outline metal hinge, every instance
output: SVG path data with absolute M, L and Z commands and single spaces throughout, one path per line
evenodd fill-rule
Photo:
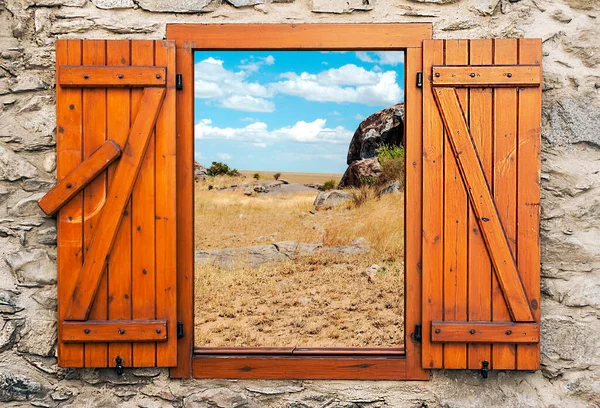
M 177 338 L 183 338 L 184 334 L 184 327 L 183 322 L 177 322 Z
M 176 74 L 176 88 L 177 90 L 181 90 L 183 89 L 183 85 L 182 74 Z
M 423 72 L 417 72 L 416 77 L 416 85 L 418 88 L 422 88 L 423 84 Z
M 413 334 L 414 341 L 421 342 L 422 338 L 422 327 L 420 324 L 416 324 L 418 325 L 415 325 L 415 330 Z

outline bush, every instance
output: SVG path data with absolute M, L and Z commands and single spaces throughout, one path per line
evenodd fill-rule
M 355 208 L 357 208 L 361 206 L 371 199 L 376 197 L 374 190 L 371 186 L 362 185 L 356 190 L 351 191 L 352 198 L 352 202 Z
M 278 172 L 278 173 L 273 174 L 273 178 L 277 181 L 281 177 L 281 173 Z
M 213 177 L 222 175 L 233 176 L 240 176 L 239 170 L 230 168 L 227 164 L 220 162 L 212 162 L 211 166 L 207 170 L 207 176 Z
M 255 180 L 260 180 L 261 177 L 259 173 L 255 173 L 254 172 L 253 177 Z
M 336 181 L 332 179 L 324 182 L 323 186 L 323 190 L 326 191 L 332 190 L 335 189 L 336 183 Z
M 403 146 L 392 146 L 382 145 L 377 149 L 378 159 L 382 167 L 382 171 L 376 183 L 383 186 L 397 180 L 402 188 L 404 186 L 405 172 L 405 154 Z

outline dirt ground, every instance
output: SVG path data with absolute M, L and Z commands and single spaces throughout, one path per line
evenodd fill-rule
M 240 191 L 215 191 L 206 187 L 215 180 L 197 183 L 195 205 L 196 250 L 236 248 L 288 241 L 318 244 L 327 247 L 368 242 L 368 248 L 365 253 L 344 255 L 320 252 L 294 256 L 284 262 L 266 264 L 253 268 L 242 266 L 227 271 L 211 264 L 196 264 L 195 347 L 397 347 L 403 344 L 404 282 L 404 194 L 385 195 L 380 198 L 372 197 L 360 206 L 351 202 L 331 210 L 311 213 L 316 192 L 305 192 L 285 195 L 262 195 L 247 197 Z

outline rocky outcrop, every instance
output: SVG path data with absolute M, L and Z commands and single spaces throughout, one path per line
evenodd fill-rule
M 362 121 L 356 130 L 350 143 L 347 158 L 347 164 L 349 165 L 358 160 L 373 158 L 377 157 L 376 149 L 381 145 L 386 145 L 393 146 L 404 145 L 404 104 L 401 103 L 382 110 L 371 115 Z
M 340 181 L 339 187 L 357 187 L 364 183 L 364 181 L 378 176 L 381 171 L 381 167 L 377 158 L 377 148 L 383 145 L 392 146 L 404 146 L 404 104 L 401 103 L 382 110 L 373 114 L 361 122 L 354 134 L 351 140 L 348 152 L 347 159 L 348 168 Z
M 313 204 L 317 210 L 328 209 L 332 208 L 345 202 L 351 199 L 353 197 L 350 193 L 339 190 L 330 190 L 332 191 L 320 192 L 317 196 Z
M 207 170 L 206 168 L 199 163 L 198 162 L 194 162 L 194 175 L 195 181 L 203 180 L 207 178 L 208 177 Z
M 369 158 L 352 162 L 344 174 L 339 184 L 339 188 L 350 187 L 357 187 L 373 180 L 381 173 L 382 167 L 377 158 Z

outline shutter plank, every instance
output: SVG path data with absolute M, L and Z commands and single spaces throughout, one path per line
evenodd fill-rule
M 466 338 L 471 343 L 535 343 L 539 342 L 539 325 L 536 323 L 519 323 L 505 322 L 501 323 L 487 322 L 466 322 L 462 321 L 448 322 L 441 322 L 435 321 L 431 323 L 432 325 L 432 341 L 437 342 L 454 343 L 464 343 Z
M 539 239 L 540 205 L 540 155 L 541 143 L 540 139 L 541 109 L 541 87 L 537 88 L 527 88 L 519 90 L 518 139 L 518 193 L 517 215 L 518 267 L 522 274 L 523 284 L 530 301 L 535 321 L 539 322 L 540 316 L 540 243 Z M 541 53 L 542 47 L 540 39 L 519 39 L 519 64 L 541 64 L 542 58 Z M 539 345 L 517 345 L 517 368 L 523 370 L 539 370 L 540 353 Z
M 433 96 L 431 85 L 431 66 L 443 63 L 444 53 L 442 41 L 426 40 L 423 43 L 423 73 L 429 77 L 423 81 L 423 97 L 424 101 L 423 116 L 423 225 L 422 242 L 424 255 L 422 260 L 423 274 L 423 299 L 422 352 L 423 368 L 437 368 L 442 366 L 443 360 L 443 345 L 430 343 L 430 325 L 425 322 L 443 319 L 443 229 L 444 137 L 442 121 Z
M 468 289 L 468 320 L 483 321 L 491 320 L 491 281 L 493 272 L 490 260 L 472 204 L 470 203 L 469 208 L 468 235 Z M 492 156 L 493 152 L 492 129 L 492 107 L 493 89 L 476 88 L 470 90 L 469 122 L 471 133 L 489 185 L 492 186 Z M 492 40 L 470 40 L 470 64 L 475 65 L 492 64 Z M 483 344 L 474 344 L 468 346 L 468 368 L 475 369 L 480 369 L 484 360 L 491 361 L 491 346 Z
M 100 66 L 91 67 L 73 66 L 61 66 L 58 71 L 59 82 L 61 86 L 68 87 L 136 87 L 165 86 L 166 67 L 121 67 L 117 69 L 112 67 Z M 112 64 L 115 65 L 124 65 L 122 64 Z
M 58 212 L 57 225 L 58 303 L 58 317 L 60 322 L 65 319 L 69 301 L 69 296 L 72 292 L 76 281 L 76 276 L 72 271 L 80 271 L 83 261 L 82 208 L 83 193 L 79 192 Z M 57 125 L 57 180 L 61 180 L 81 162 L 82 156 L 82 91 L 78 89 L 67 89 L 57 86 L 56 91 Z M 63 64 L 81 64 L 82 53 L 81 49 L 82 45 L 81 40 L 56 40 L 56 61 L 57 67 Z M 84 367 L 84 346 L 80 344 L 68 344 L 58 341 L 58 364 L 65 367 Z M 58 324 L 59 339 L 63 339 L 62 325 Z
M 511 249 L 513 254 L 517 254 L 516 249 L 517 173 L 517 88 L 499 88 L 494 90 L 494 147 L 493 182 L 494 200 Z M 494 41 L 494 64 L 517 64 L 517 39 L 502 39 Z M 493 344 L 492 349 L 492 365 L 494 369 L 515 369 L 515 345 L 509 344 Z M 496 276 L 492 273 L 492 321 L 497 322 L 505 322 L 512 320 L 509 312 Z
M 465 321 L 467 317 L 467 212 L 468 204 L 466 191 L 456 162 L 451 155 L 452 149 L 447 135 L 444 139 L 444 151 L 450 154 L 445 154 L 444 167 L 444 295 L 444 321 Z M 446 40 L 445 45 L 445 63 L 455 65 L 467 65 L 469 61 L 469 51 L 468 40 Z M 443 366 L 450 369 L 466 368 L 467 358 L 467 344 L 449 344 L 444 346 Z M 468 107 L 468 89 L 461 89 L 457 91 L 460 102 L 463 107 Z M 434 75 L 434 84 L 436 79 Z
M 81 322 L 66 321 L 62 323 L 65 342 L 82 342 L 86 343 L 105 342 L 115 343 L 130 342 L 164 342 L 168 339 L 167 332 L 167 320 L 154 320 L 150 321 L 138 320 L 89 320 Z
M 106 96 L 106 89 L 83 89 L 83 155 L 85 161 L 106 141 L 106 119 L 107 115 Z M 95 232 L 99 227 L 100 217 L 105 200 L 106 188 L 106 173 L 103 173 L 85 187 L 83 194 L 84 199 L 83 214 L 84 218 L 83 229 L 85 251 L 84 260 L 84 266 L 87 259 L 89 247 Z M 89 316 L 92 319 L 102 320 L 107 318 L 108 301 L 107 296 L 107 288 L 108 282 L 106 273 L 102 273 L 96 295 L 91 305 Z M 83 65 L 105 65 L 106 46 L 104 40 L 88 40 L 83 42 Z M 108 344 L 85 344 L 85 366 L 90 367 L 102 367 L 108 365 Z
M 176 260 L 176 152 L 175 71 L 170 69 L 167 73 L 167 91 L 163 105 L 156 124 L 156 144 L 155 181 L 156 193 L 155 197 L 156 217 L 156 319 L 165 319 L 170 323 L 168 327 L 170 341 L 157 344 L 157 366 L 177 366 L 177 360 L 177 312 L 176 305 L 177 299 Z M 156 64 L 171 67 L 175 67 L 175 44 L 157 40 L 155 47 L 155 56 Z
M 108 320 L 128 320 L 132 319 L 131 312 L 131 205 L 129 200 L 124 209 L 121 222 L 118 227 L 108 267 L 108 293 L 110 301 L 108 307 Z M 109 108 L 107 125 L 109 135 L 123 147 L 127 141 L 132 120 L 130 114 L 131 105 L 129 89 L 123 89 L 109 88 L 107 92 L 107 100 Z M 126 40 L 107 41 L 107 66 L 128 66 L 130 62 L 130 41 Z M 125 367 L 133 366 L 132 353 L 132 345 L 127 343 L 110 343 L 108 352 L 110 365 L 116 361 L 117 356 L 121 358 Z M 117 163 L 108 168 L 108 189 L 112 187 L 115 182 L 114 176 L 117 168 Z
M 154 170 L 155 136 L 153 131 L 150 137 L 140 170 L 139 176 L 136 181 L 131 195 L 132 207 L 132 319 L 155 319 L 155 278 L 156 274 L 155 265 L 155 209 Z M 154 41 L 132 41 L 132 65 L 154 65 Z M 156 362 L 156 345 L 152 343 L 139 343 L 133 345 L 133 359 L 135 367 L 154 366 Z M 145 109 L 137 103 L 140 92 L 132 89 L 132 99 L 133 115 L 146 114 Z
M 469 87 L 502 87 L 533 86 L 538 87 L 541 83 L 541 67 L 537 65 L 528 66 L 506 65 L 504 66 L 470 66 L 466 68 L 462 67 L 434 66 L 433 69 L 434 76 L 433 81 L 434 86 Z M 447 60 L 445 64 L 450 64 Z

